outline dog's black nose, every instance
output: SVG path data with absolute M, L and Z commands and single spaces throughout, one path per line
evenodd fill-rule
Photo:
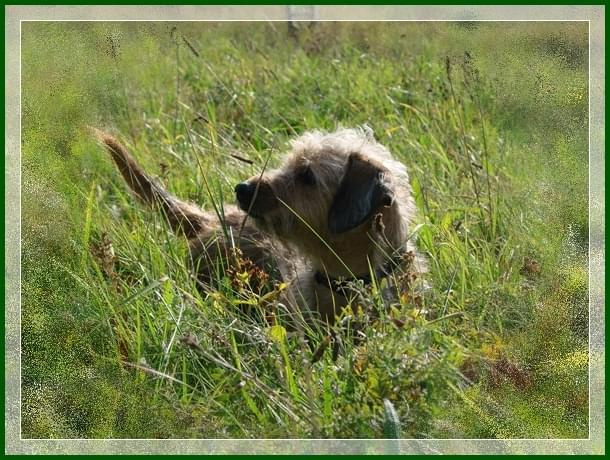
M 246 182 L 242 182 L 235 186 L 235 191 L 236 197 L 239 203 L 243 205 L 249 205 L 255 190 L 255 186 Z
M 264 181 L 253 179 L 239 184 L 234 187 L 238 205 L 241 210 L 248 212 L 252 216 L 262 216 L 271 211 L 279 204 L 278 200 L 269 184 Z

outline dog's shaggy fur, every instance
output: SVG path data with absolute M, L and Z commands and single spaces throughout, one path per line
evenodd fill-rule
M 415 209 L 405 166 L 393 158 L 388 150 L 374 139 L 372 132 L 366 129 L 341 129 L 332 133 L 308 132 L 292 141 L 290 150 L 280 168 L 255 176 L 235 187 L 238 206 L 225 206 L 223 223 L 214 215 L 175 198 L 146 174 L 119 142 L 107 134 L 96 131 L 97 136 L 106 146 L 128 184 L 140 198 L 163 209 L 172 227 L 188 238 L 192 261 L 196 261 L 199 276 L 204 284 L 210 281 L 216 258 L 230 252 L 232 245 L 239 246 L 243 255 L 262 268 L 271 263 L 279 268 L 280 276 L 290 287 L 281 301 L 300 308 L 310 318 L 316 316 L 329 324 L 348 302 L 345 292 L 334 288 L 335 280 L 370 279 L 371 274 L 378 275 L 388 271 L 388 263 L 408 251 L 413 251 L 408 238 L 408 228 Z

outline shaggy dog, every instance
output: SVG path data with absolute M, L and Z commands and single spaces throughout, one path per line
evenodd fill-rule
M 353 299 L 349 287 L 351 282 L 359 280 L 366 284 L 389 274 L 396 267 L 408 261 L 415 264 L 414 271 L 424 270 L 422 258 L 416 256 L 409 240 L 409 225 L 415 209 L 405 166 L 393 158 L 389 151 L 375 140 L 371 131 L 365 129 L 340 129 L 331 133 L 316 131 L 308 132 L 293 140 L 281 167 L 250 178 L 234 187 L 238 206 L 224 206 L 224 216 L 220 217 L 176 198 L 146 174 L 120 143 L 110 135 L 96 131 L 97 136 L 107 148 L 129 186 L 143 201 L 160 207 L 174 230 L 188 238 L 191 259 L 204 286 L 209 282 L 218 257 L 224 257 L 238 246 L 242 256 L 261 268 L 273 265 L 279 269 L 279 277 L 290 286 L 279 300 L 293 313 L 299 314 L 308 321 L 319 319 L 331 325 L 336 316 Z

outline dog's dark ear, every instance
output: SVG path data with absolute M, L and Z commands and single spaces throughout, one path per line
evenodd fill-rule
M 370 217 L 382 206 L 390 206 L 393 201 L 393 193 L 388 184 L 383 170 L 357 153 L 352 153 L 349 158 L 346 172 L 332 203 L 328 218 L 330 231 L 335 234 L 343 233 L 360 225 Z

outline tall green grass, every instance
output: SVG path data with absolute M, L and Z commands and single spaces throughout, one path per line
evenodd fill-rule
M 25 23 L 23 29 L 23 379 L 23 431 L 25 437 L 365 437 L 587 437 L 587 383 L 587 57 L 586 26 L 576 23 L 372 24 L 322 23 L 290 37 L 284 23 L 180 23 Z M 209 209 L 233 201 L 233 184 L 280 160 L 288 139 L 305 130 L 365 124 L 408 167 L 419 213 L 416 230 L 419 248 L 428 254 L 430 289 L 421 298 L 405 297 L 388 309 L 377 285 L 367 290 L 364 304 L 380 314 L 374 320 L 356 306 L 345 314 L 341 351 L 336 357 L 324 331 L 310 331 L 317 349 L 243 312 L 244 303 L 259 311 L 263 293 L 252 292 L 249 278 L 220 271 L 213 288 L 202 295 L 186 266 L 187 245 L 169 231 L 162 216 L 141 206 L 129 193 L 104 152 L 81 129 L 89 124 L 117 132 L 147 170 L 159 175 L 173 193 Z M 235 159 L 234 153 L 252 160 L 252 165 Z

